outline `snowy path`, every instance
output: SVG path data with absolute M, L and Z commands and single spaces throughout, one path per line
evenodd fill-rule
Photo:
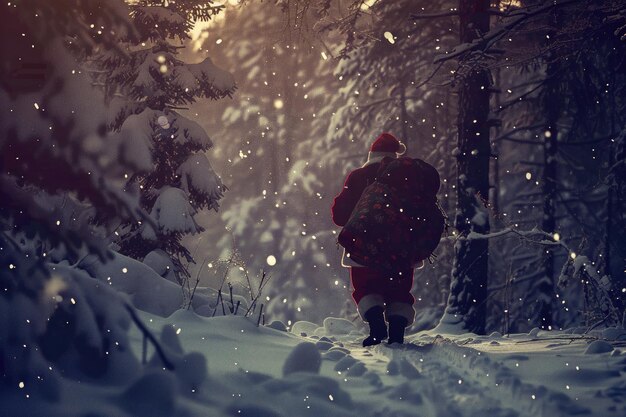
M 422 333 L 409 338 L 404 346 L 381 345 L 365 349 L 358 344 L 362 336 L 353 330 L 348 334 L 324 334 L 324 328 L 318 328 L 313 337 L 303 337 L 264 327 L 257 328 L 253 323 L 241 317 L 201 318 L 184 312 L 165 319 L 150 316 L 151 326 L 156 330 L 168 323 L 181 330 L 180 338 L 185 351 L 199 351 L 207 356 L 210 379 L 204 384 L 212 386 L 203 396 L 181 404 L 184 410 L 204 410 L 202 415 L 242 415 L 258 417 L 298 416 L 425 417 L 457 417 L 570 416 L 576 415 L 614 417 L 626 415 L 626 356 L 618 350 L 600 354 L 584 355 L 589 341 L 579 338 L 559 340 L 570 336 L 554 333 L 535 340 L 529 335 L 478 337 L 442 337 Z M 314 343 L 322 359 L 319 374 L 283 374 L 283 365 L 296 346 L 304 342 Z M 222 410 L 229 410 L 226 414 L 212 413 L 205 408 L 207 403 Z M 232 393 L 226 397 L 215 398 L 215 393 Z M 310 357 L 301 357 L 301 361 L 315 361 Z
M 352 348 L 352 356 L 361 360 L 368 369 L 385 376 L 377 394 L 388 393 L 387 398 L 393 401 L 382 412 L 392 411 L 400 417 L 408 405 L 410 415 L 419 409 L 420 415 L 481 416 L 507 417 L 511 416 L 553 416 L 590 415 L 590 411 L 574 402 L 570 397 L 545 387 L 522 382 L 503 362 L 494 360 L 482 352 L 464 345 L 459 345 L 448 339 L 436 338 L 431 342 L 408 344 L 402 347 L 379 346 L 373 349 Z M 527 358 L 522 355 L 509 355 L 508 359 Z
M 187 310 L 179 310 L 167 318 L 140 312 L 142 320 L 158 338 L 173 371 L 167 371 L 152 345 L 148 344 L 147 365 L 112 361 L 114 379 L 59 378 L 59 397 L 26 397 L 20 388 L 0 393 L 0 417 L 324 417 L 564 417 L 568 416 L 623 417 L 626 411 L 626 330 L 613 329 L 584 336 L 559 332 L 534 332 L 506 337 L 496 334 L 489 336 L 442 336 L 426 333 L 408 336 L 404 345 L 361 347 L 362 333 L 346 320 L 326 318 L 323 326 L 302 322 L 294 324 L 298 334 L 264 326 L 240 316 L 205 318 Z M 133 326 L 130 335 L 131 348 L 140 359 L 143 352 L 143 334 Z M 609 342 L 596 339 L 602 338 L 620 340 Z
M 401 374 L 425 380 L 427 391 L 434 394 L 435 415 L 484 416 L 551 416 L 588 414 L 588 410 L 574 403 L 569 397 L 541 386 L 525 383 L 504 364 L 489 357 L 481 351 L 441 338 L 436 338 L 433 342 L 422 344 L 409 344 L 400 349 L 378 348 L 379 352 L 390 360 L 390 369 L 401 369 Z M 525 357 L 521 355 L 509 355 L 513 357 Z

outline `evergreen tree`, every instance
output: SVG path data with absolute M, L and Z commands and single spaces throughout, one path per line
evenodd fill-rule
M 1 391 L 10 392 L 21 381 L 29 386 L 30 396 L 56 401 L 61 395 L 58 379 L 96 377 L 111 369 L 110 363 L 125 363 L 130 373 L 140 367 L 130 348 L 127 332 L 131 320 L 121 301 L 110 288 L 100 286 L 90 276 L 71 266 L 87 255 L 94 255 L 104 262 L 109 256 L 102 230 L 95 230 L 81 215 L 87 206 L 92 213 L 106 219 L 117 217 L 129 222 L 144 221 L 147 217 L 138 206 L 137 199 L 125 190 L 120 180 L 130 167 L 131 156 L 120 158 L 125 152 L 120 143 L 106 134 L 106 109 L 103 95 L 91 86 L 91 80 L 80 70 L 82 59 L 96 48 L 115 51 L 120 35 L 133 33 L 122 1 L 72 0 L 57 2 L 31 0 L 3 3 L 0 7 L 4 22 L 0 28 L 3 56 L 0 72 L 0 165 L 0 282 L 3 290 L 0 296 L 0 345 Z
M 220 200 L 226 188 L 213 170 L 205 153 L 214 144 L 199 125 L 179 112 L 200 98 L 218 99 L 232 95 L 235 88 L 232 75 L 214 65 L 209 56 L 200 62 L 192 64 L 183 62 L 179 57 L 195 21 L 208 21 L 222 9 L 211 1 L 184 0 L 179 1 L 137 1 L 129 4 L 130 17 L 137 30 L 137 39 L 127 39 L 123 46 L 126 56 L 104 52 L 97 57 L 98 77 L 105 86 L 112 108 L 110 117 L 111 127 L 130 141 L 143 141 L 150 147 L 153 166 L 149 169 L 130 173 L 129 185 L 139 185 L 142 206 L 150 213 L 152 222 L 124 224 L 119 231 L 119 252 L 141 260 L 151 251 L 167 255 L 174 264 L 180 282 L 189 277 L 185 264 L 194 261 L 190 251 L 180 242 L 184 235 L 196 233 L 202 230 L 193 217 L 201 209 L 218 209 Z

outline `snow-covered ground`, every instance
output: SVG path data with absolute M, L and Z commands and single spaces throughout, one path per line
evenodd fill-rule
M 381 345 L 366 349 L 359 346 L 363 335 L 348 320 L 328 318 L 321 327 L 305 322 L 296 323 L 291 333 L 281 329 L 281 323 L 257 327 L 255 320 L 237 316 L 206 318 L 186 310 L 179 310 L 167 318 L 140 312 L 142 320 L 161 338 L 165 353 L 176 368 L 173 375 L 153 356 L 155 348 L 148 342 L 148 368 L 138 380 L 118 381 L 63 381 L 59 401 L 50 402 L 24 397 L 24 389 L 2 395 L 1 416 L 120 416 L 239 416 L 262 417 L 293 416 L 564 416 L 580 415 L 614 417 L 626 415 L 626 354 L 620 351 L 626 342 L 592 341 L 596 338 L 626 339 L 626 332 L 615 329 L 585 336 L 560 332 L 541 332 L 505 337 L 495 334 L 487 337 L 435 335 L 425 332 L 410 336 L 404 346 Z M 142 358 L 144 336 L 135 327 L 131 332 L 132 348 Z

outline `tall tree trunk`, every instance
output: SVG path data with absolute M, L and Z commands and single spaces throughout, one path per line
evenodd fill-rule
M 462 236 L 466 236 L 471 232 L 483 234 L 489 232 L 489 222 L 481 199 L 489 199 L 489 181 L 490 147 L 488 117 L 491 82 L 489 71 L 483 68 L 473 68 L 463 79 L 459 88 L 459 93 L 457 187 L 457 203 L 455 221 L 455 227 Z M 451 290 L 445 314 L 441 324 L 454 326 L 457 331 L 468 331 L 481 334 L 485 332 L 486 316 L 486 301 L 488 277 L 488 240 L 459 240 L 455 246 L 455 259 L 452 274 Z M 464 44 L 469 43 L 489 30 L 489 0 L 459 0 L 460 28 L 460 42 Z
M 559 104 L 551 102 L 556 95 L 553 88 L 549 87 L 547 92 L 544 110 L 547 114 L 546 126 L 544 134 L 543 150 L 544 164 L 541 182 L 543 199 L 543 207 L 542 230 L 550 234 L 555 234 L 556 228 L 557 173 L 557 144 L 558 130 L 557 125 Z M 543 256 L 543 262 L 544 275 L 535 284 L 536 293 L 535 306 L 535 319 L 539 321 L 538 325 L 543 329 L 549 329 L 553 324 L 553 310 L 552 306 L 554 291 L 554 254 L 551 247 L 546 247 Z M 556 64 L 549 64 L 547 74 L 549 78 L 556 74 Z M 553 80 L 550 84 L 557 82 Z
M 546 117 L 543 135 L 543 168 L 541 181 L 543 204 L 542 230 L 552 235 L 556 232 L 557 169 L 558 136 L 559 132 L 557 125 L 562 106 L 559 84 L 561 66 L 559 62 L 555 61 L 554 54 L 549 52 L 546 58 L 548 62 L 546 70 L 546 83 L 542 103 L 542 109 Z M 550 329 L 553 323 L 554 275 L 555 271 L 554 262 L 554 253 L 551 247 L 546 247 L 542 255 L 543 275 L 534 283 L 533 288 L 534 299 L 533 318 L 537 325 L 544 329 Z M 559 25 L 559 16 L 555 11 L 551 17 L 548 41 L 549 45 L 556 36 L 556 29 Z
M 499 220 L 499 212 L 500 208 L 499 203 L 499 185 L 500 181 L 499 166 L 500 151 L 499 142 L 494 141 L 492 148 L 492 152 L 494 156 L 492 163 L 491 173 L 493 178 L 491 186 L 489 199 L 493 212 L 492 222 L 490 226 L 491 230 L 497 230 L 501 223 Z M 501 81 L 501 71 L 498 67 L 494 72 L 495 86 L 499 90 Z M 496 93 L 494 99 L 494 104 L 496 109 L 500 109 L 501 101 L 501 97 L 499 93 Z M 495 127 L 494 136 L 496 138 L 500 136 L 501 130 L 500 123 Z
M 613 140 L 609 146 L 608 163 L 609 170 L 608 174 L 607 187 L 606 212 L 604 244 L 603 252 L 604 258 L 604 274 L 608 276 L 612 276 L 612 269 L 611 267 L 613 258 L 611 248 L 615 233 L 613 232 L 614 222 L 614 203 L 616 187 L 615 181 L 611 181 L 611 169 L 614 165 L 616 161 L 615 156 L 615 152 L 618 141 Z M 611 117 L 611 125 L 610 134 L 614 135 L 623 128 L 618 122 L 615 112 L 617 112 L 619 107 L 616 101 L 616 96 L 614 91 L 612 91 L 611 98 L 611 104 L 614 111 Z M 611 84 L 615 83 L 615 77 L 611 77 Z M 619 290 L 617 294 L 619 299 Z
M 621 312 L 626 323 L 626 274 L 622 271 L 626 270 L 626 226 L 626 143 L 626 125 L 622 125 L 622 130 L 611 145 L 612 162 L 609 174 L 609 194 L 607 204 L 610 211 L 607 215 L 607 226 L 611 232 L 607 233 L 605 246 L 607 245 L 605 262 L 607 266 L 604 270 L 611 274 L 613 285 L 613 293 L 616 306 Z M 613 247 L 610 252 L 607 247 Z
M 440 159 L 440 175 L 444 177 L 443 189 L 440 193 L 440 205 L 447 216 L 451 211 L 453 207 L 453 202 L 456 201 L 456 188 L 451 180 L 453 176 L 452 172 L 456 169 L 455 165 L 447 155 L 451 155 L 456 145 L 452 142 L 451 137 L 453 129 L 449 129 L 446 133 L 446 137 L 438 139 L 443 141 L 442 156 Z M 445 306 L 449 295 L 450 285 L 450 273 L 440 276 L 437 282 L 437 291 L 441 296 L 440 301 L 440 305 Z M 452 106 L 442 111 L 442 117 L 439 112 L 435 112 L 435 126 L 449 126 L 453 124 Z M 451 89 L 446 89 L 443 101 L 445 104 L 452 103 L 453 98 Z M 441 259 L 445 262 L 451 259 L 451 251 L 454 248 L 446 248 Z
M 406 154 L 408 157 L 409 153 L 411 139 L 409 138 L 408 127 L 408 115 L 406 97 L 406 84 L 405 80 L 401 79 L 400 81 L 401 95 L 400 100 L 401 98 L 401 123 L 402 141 L 406 147 Z
M 611 250 L 612 238 L 613 216 L 613 204 L 614 188 L 613 184 L 609 183 L 607 189 L 606 210 L 605 230 L 604 249 L 604 275 L 611 276 Z M 611 144 L 609 148 L 608 166 L 611 167 L 615 164 L 614 152 L 614 148 Z

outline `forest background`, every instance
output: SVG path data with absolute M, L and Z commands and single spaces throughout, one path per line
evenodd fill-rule
M 329 209 L 348 172 L 364 163 L 370 143 L 382 131 L 392 132 L 408 145 L 408 155 L 426 160 L 440 170 L 442 185 L 439 198 L 452 226 L 438 248 L 435 263 L 417 271 L 414 289 L 418 313 L 415 331 L 435 326 L 445 311 L 452 282 L 467 277 L 485 288 L 465 297 L 480 299 L 485 331 L 520 332 L 536 327 L 560 328 L 620 320 L 624 279 L 623 128 L 624 46 L 618 35 L 619 23 L 606 18 L 606 12 L 619 9 L 616 2 L 574 2 L 552 7 L 541 2 L 484 2 L 488 33 L 459 47 L 459 1 L 434 5 L 429 2 L 339 2 L 328 9 L 303 6 L 306 2 L 285 2 L 286 13 L 274 13 L 273 3 L 253 3 L 228 7 L 223 16 L 195 36 L 195 53 L 207 53 L 231 70 L 239 87 L 232 99 L 199 103 L 191 111 L 210 134 L 220 138 L 212 152 L 214 164 L 231 190 L 225 196 L 220 214 L 201 217 L 207 225 L 205 233 L 188 241 L 199 259 L 228 259 L 234 248 L 249 271 L 267 270 L 273 278 L 267 289 L 268 314 L 287 323 L 339 314 L 357 319 L 351 303 L 348 271 L 343 268 Z M 489 240 L 478 239 L 480 265 L 455 260 L 455 243 L 470 233 L 492 234 Z M 460 107 L 484 107 L 482 114 L 468 116 L 486 141 L 459 143 Z M 461 99 L 461 89 L 474 72 L 489 94 Z M 222 272 L 199 269 L 194 269 L 209 286 L 219 282 Z M 472 189 L 458 205 L 465 206 L 454 228 L 458 189 Z M 458 166 L 478 152 L 487 156 L 476 166 Z M 479 185 L 466 186 L 464 177 L 482 172 Z M 276 265 L 266 265 L 269 254 L 276 258 Z
M 319 321 L 330 315 L 358 318 L 351 303 L 347 269 L 342 269 L 329 209 L 348 172 L 364 163 L 370 144 L 381 131 L 391 131 L 407 145 L 408 155 L 426 160 L 439 170 L 443 184 L 438 198 L 451 223 L 436 253 L 436 261 L 417 272 L 414 291 L 419 316 L 413 331 L 435 326 L 439 322 L 479 333 L 616 324 L 623 320 L 625 283 L 624 163 L 625 11 L 621 1 L 466 1 L 298 1 L 219 3 L 192 0 L 66 3 L 51 4 L 33 1 L 3 5 L 7 24 L 3 26 L 2 104 L 11 113 L 2 117 L 2 240 L 9 269 L 6 286 L 24 291 L 20 277 L 26 265 L 107 279 L 98 266 L 108 257 L 132 257 L 180 287 L 183 307 L 190 307 L 197 285 L 251 294 L 249 279 L 267 275 L 262 300 L 268 320 Z M 28 286 L 49 283 L 49 274 L 44 272 Z

